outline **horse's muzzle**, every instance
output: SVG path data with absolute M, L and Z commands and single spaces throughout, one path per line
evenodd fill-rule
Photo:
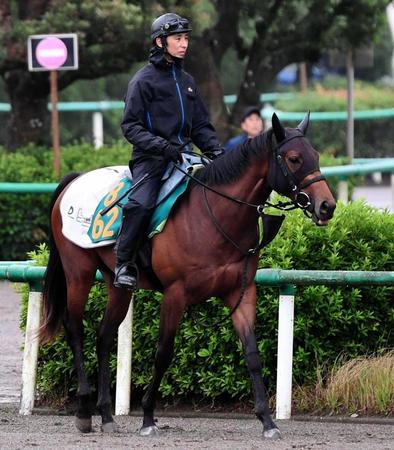
M 324 226 L 328 224 L 330 219 L 333 217 L 334 211 L 336 207 L 336 203 L 325 200 L 321 202 L 320 203 L 317 208 L 315 208 L 312 214 L 312 219 L 316 225 L 320 226 Z

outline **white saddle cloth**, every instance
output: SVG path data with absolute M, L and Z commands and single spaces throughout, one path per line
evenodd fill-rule
M 63 224 L 62 231 L 65 237 L 77 245 L 84 248 L 90 248 L 109 245 L 116 239 L 93 243 L 88 235 L 88 231 L 91 224 L 92 217 L 101 199 L 119 183 L 121 179 L 131 176 L 128 166 L 112 166 L 91 171 L 77 178 L 70 184 L 61 201 L 60 208 Z

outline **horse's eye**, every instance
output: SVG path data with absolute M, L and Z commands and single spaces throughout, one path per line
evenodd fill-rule
M 291 156 L 290 158 L 289 156 L 289 161 L 294 164 L 302 163 L 301 162 L 301 161 L 299 157 L 297 156 Z

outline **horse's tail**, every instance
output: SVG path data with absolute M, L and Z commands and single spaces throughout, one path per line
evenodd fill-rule
M 60 182 L 53 194 L 50 203 L 50 212 L 49 249 L 49 259 L 43 282 L 43 290 L 44 320 L 39 330 L 39 338 L 42 344 L 48 342 L 54 338 L 59 332 L 66 307 L 67 301 L 67 291 L 65 275 L 59 252 L 53 237 L 51 222 L 51 216 L 54 205 L 59 196 L 68 184 L 80 175 L 80 173 L 70 173 L 63 178 Z

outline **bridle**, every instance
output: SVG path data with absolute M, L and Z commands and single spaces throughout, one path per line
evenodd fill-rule
M 269 206 L 274 207 L 285 211 L 288 210 L 299 208 L 303 211 L 306 216 L 310 218 L 311 216 L 309 209 L 312 204 L 310 197 L 303 189 L 317 182 L 326 180 L 325 176 L 321 174 L 314 177 L 306 181 L 298 182 L 289 168 L 285 160 L 282 156 L 279 150 L 286 144 L 296 138 L 306 138 L 302 132 L 301 134 L 297 134 L 281 141 L 274 149 L 274 159 L 281 171 L 283 176 L 287 182 L 290 191 L 294 196 L 294 200 L 287 202 L 279 202 L 275 205 L 265 202 Z M 319 170 L 319 166 L 314 166 L 308 171 L 302 174 L 302 181 L 309 175 Z

